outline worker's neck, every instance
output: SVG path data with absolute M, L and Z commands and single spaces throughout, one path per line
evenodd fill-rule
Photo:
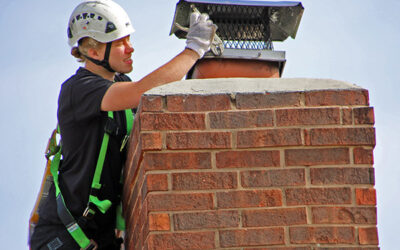
M 114 81 L 115 73 L 116 72 L 111 72 L 106 69 L 103 67 L 93 63 L 91 61 L 87 61 L 85 64 L 85 69 L 89 70 L 89 71 L 111 81 Z

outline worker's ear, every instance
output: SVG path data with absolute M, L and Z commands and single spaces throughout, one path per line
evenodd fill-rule
M 87 51 L 87 53 L 89 57 L 97 60 L 101 60 L 103 59 L 101 55 L 100 50 L 98 50 L 94 48 L 89 48 Z

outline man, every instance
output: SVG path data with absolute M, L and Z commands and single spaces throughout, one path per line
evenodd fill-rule
M 152 88 L 181 79 L 204 53 L 209 50 L 216 28 L 206 14 L 193 13 L 190 18 L 190 25 L 185 49 L 170 61 L 137 82 L 133 82 L 125 74 L 132 71 L 132 61 L 131 56 L 134 50 L 130 42 L 130 35 L 134 30 L 127 14 L 118 4 L 110 0 L 92 0 L 83 2 L 76 7 L 70 17 L 68 28 L 68 42 L 73 47 L 70 53 L 84 63 L 84 67 L 80 67 L 77 72 L 63 83 L 59 94 L 58 122 L 62 140 L 62 161 L 59 167 L 58 179 L 50 189 L 48 198 L 40 208 L 40 218 L 31 239 L 31 249 L 77 249 L 81 248 L 120 249 L 120 243 L 115 236 L 115 221 L 117 206 L 120 202 L 121 186 L 120 182 L 121 172 L 126 157 L 125 146 L 129 124 L 128 112 L 137 107 L 142 94 Z M 103 159 L 99 156 L 106 134 L 110 137 L 105 148 L 106 153 Z M 94 176 L 100 167 L 100 176 Z M 78 230 L 82 230 L 79 236 L 75 236 Z M 68 220 L 73 222 L 66 226 Z

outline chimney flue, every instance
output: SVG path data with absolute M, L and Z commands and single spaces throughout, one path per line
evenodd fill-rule
M 218 26 L 217 35 L 222 41 L 224 47 L 221 53 L 216 53 L 212 50 L 207 53 L 190 71 L 186 77 L 189 79 L 233 77 L 256 77 L 279 78 L 282 74 L 286 60 L 284 51 L 274 51 L 273 46 L 273 42 L 286 40 L 289 36 L 295 38 L 300 22 L 304 8 L 300 2 L 283 2 L 232 0 L 226 1 L 209 0 L 207 1 L 199 0 L 180 0 L 177 5 L 173 23 L 170 34 L 174 34 L 179 38 L 185 38 L 187 34 L 177 27 L 177 24 L 181 26 L 188 27 L 190 14 L 193 8 L 197 9 L 202 13 L 207 13 L 212 21 Z

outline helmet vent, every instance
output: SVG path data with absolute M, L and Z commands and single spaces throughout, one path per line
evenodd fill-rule
M 114 23 L 111 22 L 107 22 L 105 33 L 109 33 L 115 30 L 116 30 L 116 25 L 115 27 Z
M 68 38 L 72 39 L 71 38 L 73 37 L 71 31 L 70 27 L 69 29 L 68 27 Z

